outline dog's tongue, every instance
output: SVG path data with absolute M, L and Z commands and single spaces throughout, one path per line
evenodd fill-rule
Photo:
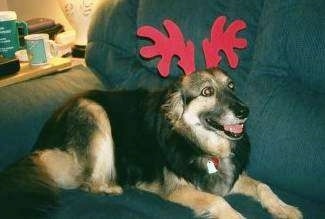
M 224 130 L 230 132 L 237 134 L 239 134 L 243 132 L 244 126 L 243 124 L 234 124 L 232 125 L 224 125 Z

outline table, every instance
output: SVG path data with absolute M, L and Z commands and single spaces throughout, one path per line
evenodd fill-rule
M 63 71 L 68 69 L 78 64 L 83 64 L 83 60 L 68 58 L 55 57 L 50 59 L 48 64 L 39 66 L 30 66 L 29 63 L 25 62 L 20 64 L 20 69 L 17 73 L 10 75 L 0 77 L 0 87 L 2 87 L 10 85 L 35 78 Z

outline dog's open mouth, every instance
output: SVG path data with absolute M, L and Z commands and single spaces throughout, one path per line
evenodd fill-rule
M 233 139 L 236 139 L 241 138 L 244 133 L 244 123 L 230 124 L 222 125 L 215 121 L 209 118 L 208 118 L 205 120 L 208 125 L 215 129 L 223 132 L 229 137 Z

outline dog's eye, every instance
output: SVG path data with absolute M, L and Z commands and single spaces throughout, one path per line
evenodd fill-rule
M 210 87 L 206 87 L 202 89 L 201 94 L 203 96 L 208 97 L 213 95 L 214 93 L 214 88 L 209 86 Z
M 233 82 L 231 81 L 227 84 L 228 88 L 230 88 L 232 90 L 236 89 L 235 88 L 235 86 Z

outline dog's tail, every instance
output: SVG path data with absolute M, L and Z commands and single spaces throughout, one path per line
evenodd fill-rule
M 23 159 L 10 167 L 3 172 L 0 173 L 0 194 L 1 218 L 39 218 L 46 217 L 47 214 L 57 206 L 58 189 L 50 178 L 33 160 L 32 156 Z

